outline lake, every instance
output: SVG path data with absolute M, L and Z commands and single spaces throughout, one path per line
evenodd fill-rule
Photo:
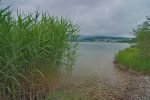
M 65 91 L 73 95 L 80 95 L 82 98 L 85 97 L 89 98 L 89 93 L 93 92 L 93 93 L 97 91 L 101 91 L 101 87 L 102 88 L 105 90 L 111 86 L 113 87 L 117 86 L 120 80 L 120 78 L 118 75 L 118 71 L 114 66 L 113 62 L 115 57 L 115 54 L 120 50 L 122 50 L 130 46 L 126 43 L 109 43 L 91 42 L 81 42 L 79 46 L 79 54 L 76 61 L 75 65 L 73 67 L 72 71 L 68 72 L 63 72 L 61 76 L 60 82 Z

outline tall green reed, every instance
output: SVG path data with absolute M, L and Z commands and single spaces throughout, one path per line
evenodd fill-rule
M 145 58 L 141 57 L 140 52 L 140 50 L 134 47 L 130 48 L 132 47 L 125 49 L 126 50 L 119 51 L 119 52 L 116 56 L 116 61 L 120 64 L 122 64 L 129 69 L 130 69 L 140 72 L 144 74 L 149 74 L 150 72 L 150 59 Z
M 21 86 L 20 80 L 23 79 L 28 80 L 28 77 L 25 75 L 35 72 L 42 74 L 40 70 L 45 68 L 37 65 L 42 64 L 49 64 L 49 67 L 54 67 L 61 66 L 58 64 L 61 64 L 66 63 L 76 55 L 78 44 L 76 41 L 78 37 L 79 30 L 78 26 L 73 24 L 71 21 L 61 17 L 61 18 L 53 16 L 49 16 L 48 14 L 44 13 L 41 14 L 37 11 L 26 16 L 21 15 L 21 14 L 16 17 L 18 18 L 14 18 L 12 15 L 12 11 L 9 10 L 9 7 L 0 10 L 0 95 L 1 95 L 0 99 L 3 97 L 7 97 L 7 95 L 10 95 L 14 100 L 16 99 L 15 95 L 17 94 L 16 89 Z

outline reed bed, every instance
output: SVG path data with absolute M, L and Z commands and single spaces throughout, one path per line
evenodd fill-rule
M 79 29 L 79 27 L 71 22 L 71 21 L 61 17 L 61 18 L 53 16 L 51 16 L 45 13 L 40 14 L 37 10 L 36 12 L 26 15 L 18 14 L 17 18 L 14 17 L 11 10 L 10 11 L 10 7 L 7 7 L 3 9 L 0 9 L 0 100 L 24 100 L 20 98 L 24 91 L 21 91 L 22 85 L 22 80 L 29 82 L 31 86 L 33 82 L 30 78 L 30 75 L 37 73 L 44 77 L 43 69 L 47 70 L 52 67 L 56 68 L 61 67 L 64 62 L 67 66 L 69 61 L 70 64 L 70 60 L 73 60 L 76 54 L 77 50 L 78 44 L 76 41 L 78 37 Z M 17 98 L 17 96 L 19 90 L 21 94 Z M 32 91 L 28 91 L 29 94 Z
M 129 69 L 134 70 L 138 72 L 140 72 L 144 74 L 150 74 L 150 59 L 146 57 L 144 57 L 140 54 L 140 50 L 138 50 L 138 49 L 134 47 L 129 47 L 131 48 L 128 48 L 119 52 L 116 56 L 116 59 L 117 63 L 122 64 L 120 65 L 124 65 L 124 67 L 127 67 Z

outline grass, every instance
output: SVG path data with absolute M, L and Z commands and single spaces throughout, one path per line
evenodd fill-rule
M 31 81 L 29 82 L 32 83 L 32 80 L 30 80 L 30 75 L 36 73 L 40 74 L 40 75 L 44 76 L 43 73 L 42 69 L 46 69 L 47 70 L 52 67 L 59 67 L 63 65 L 61 64 L 66 64 L 70 63 L 70 59 L 74 60 L 73 59 L 77 51 L 78 44 L 77 42 L 73 42 L 71 41 L 76 41 L 78 37 L 79 30 L 78 26 L 72 23 L 71 21 L 64 18 L 60 18 L 53 16 L 49 16 L 48 14 L 44 13 L 41 14 L 37 11 L 26 16 L 19 14 L 18 14 L 17 18 L 14 18 L 14 17 L 11 10 L 8 9 L 11 7 L 7 7 L 3 9 L 0 9 L 0 99 L 4 99 L 7 100 L 11 99 L 15 100 L 18 99 L 16 95 L 17 95 L 19 91 L 21 93 L 22 92 L 20 88 L 22 88 L 21 80 Z
M 48 100 L 78 100 L 80 99 L 76 96 L 72 96 L 63 92 L 64 91 L 56 91 L 52 93 L 45 99 Z
M 128 48 L 119 52 L 116 56 L 116 60 L 118 64 L 119 62 L 119 64 L 127 66 L 128 68 L 134 70 L 145 74 L 149 74 L 150 72 L 150 59 L 145 57 L 141 56 L 140 52 L 137 48 L 133 47 L 129 47 L 131 48 Z

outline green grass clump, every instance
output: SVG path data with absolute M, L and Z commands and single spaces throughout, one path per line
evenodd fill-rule
M 79 97 L 75 96 L 72 96 L 68 94 L 63 92 L 64 91 L 55 91 L 49 95 L 46 99 L 47 100 L 79 100 Z
M 70 21 L 66 19 L 47 15 L 48 14 L 42 13 L 44 14 L 40 14 L 37 12 L 33 13 L 26 16 L 18 15 L 17 18 L 14 18 L 12 13 L 13 12 L 9 10 L 9 7 L 0 10 L 0 99 L 4 98 L 5 97 L 12 97 L 6 99 L 10 99 L 12 98 L 16 100 L 17 89 L 21 86 L 20 81 L 21 79 L 25 79 L 28 80 L 26 76 L 26 74 L 32 73 L 36 71 L 37 72 L 42 74 L 39 69 L 43 69 L 45 68 L 37 65 L 40 65 L 49 64 L 49 67 L 56 66 L 54 67 L 59 66 L 59 64 L 65 63 L 75 55 L 77 50 L 78 42 L 72 42 L 77 40 L 79 30 L 77 25 L 75 25 Z
M 135 70 L 139 72 L 141 72 L 145 74 L 149 74 L 150 72 L 150 59 L 145 57 L 141 56 L 140 51 L 136 48 L 127 48 L 127 49 L 120 51 L 116 56 L 116 60 L 118 63 L 126 66 L 130 69 Z

